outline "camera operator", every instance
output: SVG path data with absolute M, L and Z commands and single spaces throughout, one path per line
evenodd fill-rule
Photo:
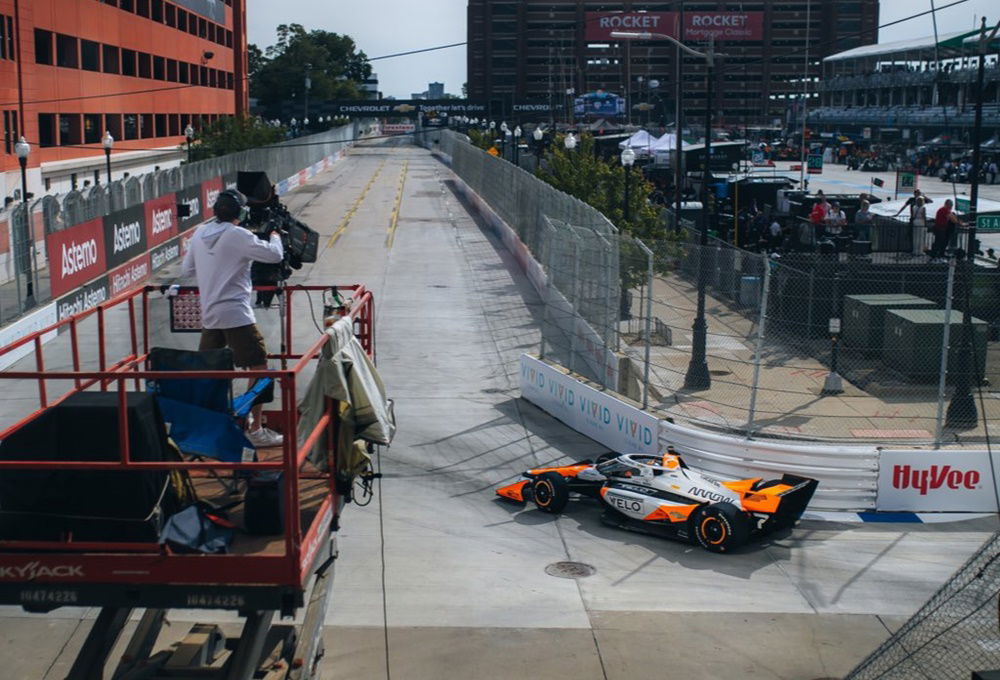
M 246 209 L 246 199 L 238 191 L 230 189 L 220 193 L 212 207 L 215 218 L 199 226 L 191 238 L 183 261 L 181 277 L 195 276 L 199 287 L 202 324 L 200 350 L 232 348 L 235 366 L 252 370 L 267 370 L 267 352 L 252 309 L 250 269 L 253 262 L 280 263 L 284 255 L 280 232 L 274 229 L 266 242 L 260 240 L 250 231 L 238 225 Z M 247 437 L 255 447 L 262 448 L 282 445 L 283 435 L 262 426 L 262 403 L 252 408 L 252 421 Z

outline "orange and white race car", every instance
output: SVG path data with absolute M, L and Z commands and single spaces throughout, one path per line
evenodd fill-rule
M 692 469 L 671 449 L 662 456 L 646 454 L 604 455 L 595 462 L 586 461 L 575 465 L 527 470 L 520 481 L 497 489 L 498 496 L 523 503 L 531 501 L 543 512 L 558 513 L 564 509 L 572 492 L 601 500 L 604 509 L 602 521 L 614 526 L 698 543 L 707 550 L 722 553 L 736 549 L 755 536 L 794 526 L 810 501 L 818 484 L 817 480 L 786 474 L 779 480 L 764 481 L 760 478 L 722 480 Z

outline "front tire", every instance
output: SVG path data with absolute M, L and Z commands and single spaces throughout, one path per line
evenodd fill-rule
M 569 491 L 567 481 L 557 472 L 550 471 L 539 475 L 531 484 L 532 499 L 539 510 L 553 514 L 557 514 L 563 511 L 569 499 Z
M 698 543 L 706 550 L 718 553 L 725 553 L 733 551 L 746 543 L 750 534 L 749 523 L 745 514 L 729 502 L 721 502 L 702 507 L 695 515 L 693 533 Z

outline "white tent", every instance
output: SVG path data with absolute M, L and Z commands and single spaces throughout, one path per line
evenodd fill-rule
M 658 139 L 650 148 L 651 153 L 659 150 L 661 151 L 675 151 L 677 143 L 676 135 L 672 133 L 667 133 Z
M 651 135 L 645 130 L 640 130 L 624 141 L 619 143 L 619 148 L 624 149 L 628 147 L 632 148 L 638 155 L 648 155 L 653 146 L 658 142 L 657 138 Z

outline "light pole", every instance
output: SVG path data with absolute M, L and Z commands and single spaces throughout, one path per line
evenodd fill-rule
M 532 134 L 535 144 L 535 148 L 536 158 L 541 159 L 542 154 L 544 134 L 540 126 L 536 126 Z
M 628 145 L 622 152 L 620 157 L 624 172 L 624 208 L 623 210 L 624 222 L 630 222 L 630 183 L 631 169 L 635 162 L 636 154 Z
M 15 145 L 15 152 L 18 158 L 21 172 L 21 184 L 23 211 L 23 223 L 19 240 L 21 245 L 18 253 L 23 261 L 23 265 L 26 276 L 26 294 L 24 302 L 24 309 L 35 306 L 31 251 L 34 247 L 31 219 L 27 189 L 27 162 L 31 147 L 22 135 Z M 17 267 L 15 261 L 15 272 Z
M 500 130 L 502 142 L 502 156 L 506 161 L 507 137 L 509 133 L 509 129 L 505 121 L 502 121 L 500 125 Z
M 309 108 L 309 96 L 311 88 L 311 80 L 310 76 L 311 64 L 309 63 L 304 64 L 305 69 L 304 86 L 304 120 L 308 122 Z
M 971 221 L 968 231 L 963 291 L 964 296 L 962 330 L 960 336 L 960 343 L 956 356 L 956 378 L 955 389 L 947 410 L 946 426 L 956 429 L 969 429 L 978 425 L 978 411 L 971 391 L 973 369 L 979 364 L 974 355 L 976 349 L 973 335 L 971 305 L 971 289 L 973 285 L 977 240 L 977 208 L 979 188 L 979 176 L 981 165 L 981 141 L 986 48 L 1000 30 L 1000 24 L 987 36 L 986 18 L 982 17 L 978 46 L 978 65 L 974 124 L 972 141 L 973 157 L 972 161 L 969 216 Z M 950 318 L 945 321 L 950 325 Z
M 184 133 L 186 138 L 187 144 L 187 152 L 188 160 L 189 165 L 192 161 L 192 145 L 193 139 L 195 132 L 194 128 L 189 124 L 185 128 Z
M 522 134 L 522 130 L 519 125 L 515 127 L 513 132 L 514 140 L 514 163 L 516 166 L 519 165 L 519 150 L 520 138 Z
M 106 161 L 106 180 L 108 185 L 110 186 L 111 181 L 111 153 L 114 142 L 114 138 L 107 130 L 102 140 L 102 145 L 104 149 Z
M 700 390 L 707 389 L 712 385 L 706 359 L 707 327 L 705 316 L 705 306 L 707 279 L 706 257 L 708 240 L 709 214 L 709 188 L 712 127 L 712 106 L 715 58 L 714 40 L 710 41 L 708 48 L 704 53 L 693 50 L 669 35 L 644 32 L 624 32 L 612 31 L 610 37 L 634 40 L 664 39 L 676 45 L 682 51 L 705 60 L 706 68 L 705 141 L 702 180 L 702 218 L 699 243 L 698 296 L 696 317 L 693 324 L 692 354 L 685 378 L 684 388 L 690 390 Z M 678 198 L 676 220 L 680 218 L 680 202 Z M 680 131 L 678 127 L 678 149 L 680 149 Z M 681 155 L 678 151 L 678 167 Z
M 567 151 L 573 151 L 576 147 L 578 142 L 575 136 L 571 132 L 566 135 L 564 139 L 564 146 Z

